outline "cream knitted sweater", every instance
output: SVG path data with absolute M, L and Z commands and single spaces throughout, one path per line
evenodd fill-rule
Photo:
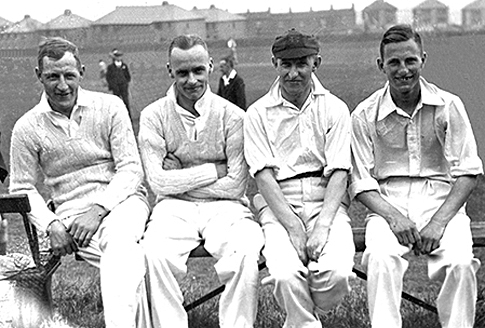
M 129 196 L 142 191 L 143 172 L 135 138 L 127 112 L 119 98 L 111 95 L 87 91 L 80 89 L 78 95 L 77 106 L 69 118 L 52 111 L 44 94 L 38 104 L 19 119 L 13 129 L 11 145 L 11 177 L 9 189 L 11 193 L 27 193 L 32 206 L 31 219 L 39 228 L 44 229 L 55 219 L 62 218 L 84 212 L 96 203 L 111 210 Z M 50 197 L 55 201 L 57 217 L 48 210 L 36 187 L 42 179 L 51 192 Z
M 248 171 L 243 152 L 243 118 L 244 112 L 238 107 L 224 99 L 214 94 L 208 89 L 204 95 L 196 104 L 196 108 L 200 115 L 197 119 L 197 137 L 193 139 L 189 137 L 182 121 L 180 111 L 185 111 L 177 105 L 172 88 L 165 97 L 158 100 L 150 105 L 142 111 L 140 121 L 139 143 L 140 151 L 148 182 L 158 201 L 163 198 L 172 197 L 193 201 L 234 200 L 246 203 L 245 193 L 248 176 Z M 173 153 L 182 163 L 183 169 L 177 170 L 162 170 L 163 161 L 167 153 Z M 228 173 L 225 177 L 218 179 L 215 163 L 227 163 Z

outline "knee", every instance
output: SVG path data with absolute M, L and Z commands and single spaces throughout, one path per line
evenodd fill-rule
M 304 272 L 296 267 L 287 266 L 287 267 L 282 266 L 278 268 L 273 268 L 270 270 L 271 280 L 275 282 L 275 286 L 285 286 L 290 289 L 299 289 L 301 284 L 302 280 L 306 279 Z
M 391 254 L 391 253 L 380 250 L 375 250 L 373 251 L 366 251 L 363 258 L 363 264 L 368 268 L 378 269 L 380 271 L 387 272 L 395 270 L 399 267 L 402 266 L 401 261 L 401 257 L 395 254 Z
M 349 273 L 342 270 L 333 270 L 325 272 L 313 274 L 310 276 L 309 283 L 309 287 L 315 307 L 318 311 L 327 311 L 338 305 L 345 296 L 350 292 Z
M 449 268 L 448 269 L 448 274 L 450 274 L 454 276 L 458 279 L 466 278 L 471 277 L 469 276 L 474 277 L 479 267 L 479 265 L 475 259 L 470 260 L 472 261 L 458 261 L 450 264 Z

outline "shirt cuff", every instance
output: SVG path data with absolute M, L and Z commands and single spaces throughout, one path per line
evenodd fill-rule
M 366 191 L 376 191 L 380 192 L 380 189 L 378 181 L 372 178 L 368 178 L 362 180 L 356 181 L 351 183 L 349 189 L 349 194 L 352 200 L 359 194 Z

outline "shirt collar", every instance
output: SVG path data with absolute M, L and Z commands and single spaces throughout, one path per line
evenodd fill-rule
M 278 76 L 271 86 L 268 93 L 269 101 L 269 106 L 278 106 L 282 104 L 285 100 L 281 94 L 281 89 L 279 83 L 279 78 Z M 328 90 L 324 88 L 316 75 L 312 73 L 312 85 L 309 97 L 319 96 L 327 94 Z
M 211 107 L 207 104 L 209 104 L 212 96 L 212 92 L 210 88 L 209 84 L 207 84 L 207 87 L 205 92 L 200 99 L 196 101 L 195 105 L 195 109 L 196 109 L 200 116 L 204 116 L 209 109 Z M 175 105 L 177 109 L 182 110 L 185 112 L 190 113 L 190 112 L 181 107 L 177 102 L 176 95 L 175 87 L 175 83 L 173 83 L 167 91 L 166 95 Z
M 224 82 L 225 87 L 226 86 L 228 85 L 230 80 L 235 78 L 237 73 L 235 69 L 232 69 L 229 75 L 225 76 L 227 75 L 222 75 L 222 78 Z
M 84 90 L 80 87 L 78 87 L 78 91 L 77 100 L 75 104 L 71 113 L 71 117 L 72 117 L 74 113 L 84 107 L 88 107 L 89 106 L 91 102 L 89 97 Z M 46 93 L 42 92 L 41 98 L 39 102 L 41 110 L 41 112 L 50 113 L 56 115 L 64 115 L 54 111 L 48 102 Z
M 443 99 L 439 96 L 437 88 L 433 85 L 429 83 L 423 78 L 421 76 L 420 80 L 421 94 L 421 98 L 416 106 L 417 110 L 421 109 L 423 105 L 438 106 L 442 106 L 445 104 Z M 389 82 L 387 82 L 383 90 L 380 101 L 378 115 L 377 120 L 379 121 L 385 118 L 389 115 L 394 112 L 401 112 L 402 110 L 397 107 L 393 101 L 390 92 Z

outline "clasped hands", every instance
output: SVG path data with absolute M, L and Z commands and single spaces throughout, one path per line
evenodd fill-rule
M 294 248 L 296 250 L 300 260 L 305 266 L 311 261 L 317 261 L 321 255 L 324 247 L 327 241 L 329 232 L 329 227 L 321 227 L 315 228 L 308 237 L 306 233 L 302 228 L 289 233 L 289 236 Z
M 57 220 L 53 221 L 49 226 L 47 230 L 50 238 L 51 248 L 54 255 L 59 256 L 64 256 L 78 251 L 79 247 L 87 247 L 100 225 L 103 219 L 109 212 L 100 205 L 94 205 L 89 211 L 78 217 L 67 228 L 61 221 Z
M 446 226 L 435 220 L 431 219 L 429 223 L 420 231 L 417 230 L 416 224 L 409 219 L 404 217 L 400 218 L 394 218 L 394 220 L 390 222 L 390 227 L 401 245 L 408 246 L 412 245 L 415 255 L 425 255 L 429 254 L 440 246 L 440 241 L 443 235 Z

